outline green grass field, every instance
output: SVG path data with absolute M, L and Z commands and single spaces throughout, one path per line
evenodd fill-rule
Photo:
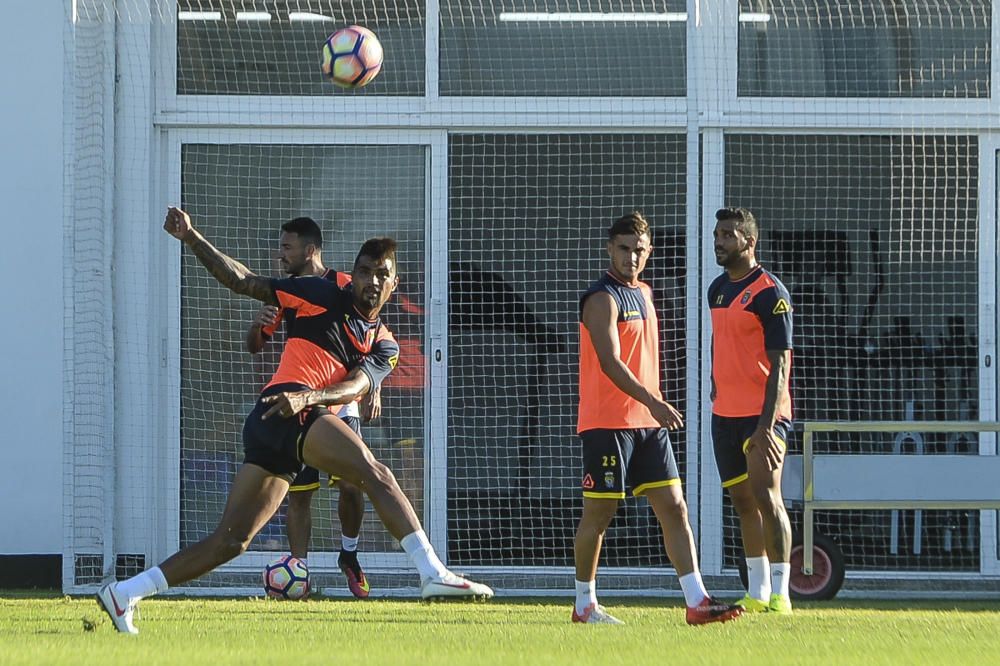
M 570 625 L 568 599 L 497 600 L 484 604 L 427 604 L 417 601 L 369 601 L 319 600 L 297 603 L 262 600 L 150 599 L 141 603 L 140 637 L 118 635 L 92 599 L 34 595 L 28 593 L 0 593 L 0 664 L 290 664 L 477 664 L 602 665 L 685 664 L 1000 664 L 1000 602 L 877 602 L 847 601 L 799 605 L 793 617 L 752 615 L 724 625 L 685 626 L 680 600 L 604 599 L 605 605 L 628 624 L 623 627 Z

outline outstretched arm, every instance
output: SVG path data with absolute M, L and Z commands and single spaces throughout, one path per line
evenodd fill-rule
M 237 293 L 245 295 L 272 305 L 278 305 L 277 300 L 270 285 L 270 280 L 252 273 L 247 267 L 218 250 L 210 243 L 193 227 L 189 215 L 179 208 L 169 207 L 163 227 L 169 234 L 185 243 L 197 258 L 222 285 Z

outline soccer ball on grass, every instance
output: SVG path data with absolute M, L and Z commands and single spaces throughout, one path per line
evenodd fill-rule
M 301 600 L 306 598 L 310 592 L 309 573 L 305 563 L 301 559 L 286 555 L 268 564 L 265 568 L 263 574 L 264 592 L 270 597 L 282 600 Z

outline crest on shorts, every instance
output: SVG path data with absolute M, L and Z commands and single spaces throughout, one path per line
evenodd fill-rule
M 594 482 L 592 477 L 588 472 L 584 478 L 582 482 L 582 487 L 585 489 L 592 489 L 594 486 Z
M 752 291 L 748 288 L 743 294 L 740 301 L 740 304 L 743 305 L 747 304 L 752 296 Z
M 604 477 L 604 482 L 606 487 L 610 489 L 614 487 L 615 483 L 615 479 L 613 471 L 606 471 Z

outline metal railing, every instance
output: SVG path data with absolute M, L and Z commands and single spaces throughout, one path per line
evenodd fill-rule
M 946 433 L 969 432 L 1000 432 L 1000 423 L 967 421 L 858 421 L 854 422 L 806 422 L 804 426 L 802 472 L 803 496 L 803 574 L 813 575 L 814 514 L 816 510 L 869 509 L 1000 509 L 1000 459 L 994 446 L 992 452 L 978 455 L 814 454 L 814 432 Z M 960 480 L 960 484 L 946 482 L 951 479 Z

